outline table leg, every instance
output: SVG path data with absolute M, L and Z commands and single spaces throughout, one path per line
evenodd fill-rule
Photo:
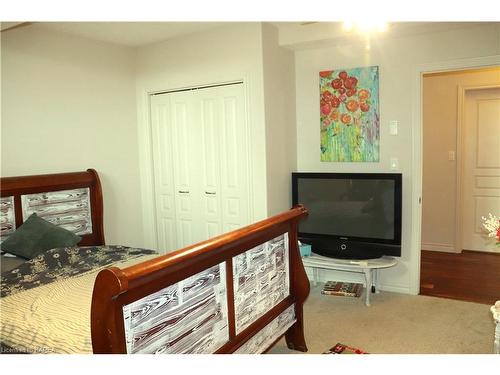
M 373 269 L 373 276 L 374 280 L 373 281 L 373 285 L 372 292 L 379 293 L 380 293 L 379 282 L 379 274 L 378 269 Z
M 372 276 L 371 269 L 367 268 L 365 268 L 364 270 L 363 268 L 364 275 L 365 273 L 366 289 L 365 304 L 366 306 L 370 306 L 370 298 L 372 282 Z
M 318 268 L 314 267 L 313 270 L 313 286 L 316 286 L 318 281 L 318 274 L 319 276 Z

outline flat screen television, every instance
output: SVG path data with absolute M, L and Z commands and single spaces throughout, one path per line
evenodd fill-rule
M 298 236 L 300 241 L 311 246 L 314 253 L 333 258 L 350 259 L 371 259 L 383 256 L 401 256 L 402 179 L 401 173 L 308 173 L 294 172 L 292 176 L 292 194 L 293 204 L 303 204 L 309 211 L 308 217 L 300 222 Z

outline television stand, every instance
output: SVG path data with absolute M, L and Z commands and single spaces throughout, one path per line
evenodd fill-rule
M 378 279 L 378 271 L 379 269 L 391 267 L 397 264 L 397 260 L 392 257 L 382 256 L 384 257 L 373 259 L 355 260 L 331 258 L 312 253 L 312 256 L 303 257 L 302 259 L 304 267 L 310 267 L 313 271 L 313 285 L 316 285 L 318 278 L 318 269 L 328 269 L 352 272 L 361 273 L 365 274 L 366 288 L 365 305 L 370 307 L 370 291 L 373 293 L 378 291 L 378 287 L 377 283 Z

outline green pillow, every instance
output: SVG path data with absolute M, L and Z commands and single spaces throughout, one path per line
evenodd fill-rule
M 82 239 L 70 231 L 55 225 L 37 216 L 34 212 L 17 230 L 1 243 L 1 250 L 8 253 L 28 259 L 32 259 L 38 255 L 52 248 L 74 246 Z

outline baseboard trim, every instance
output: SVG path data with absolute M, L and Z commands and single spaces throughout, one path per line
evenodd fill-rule
M 470 253 L 481 254 L 485 254 L 497 256 L 500 256 L 500 255 L 499 251 L 493 250 L 486 250 L 482 251 L 478 250 L 469 250 L 465 249 L 461 251 L 463 252 L 461 253 Z
M 423 243 L 422 241 L 421 248 L 422 250 L 435 251 L 446 252 L 453 253 L 457 253 L 457 252 L 454 247 L 454 246 L 448 244 L 430 243 Z
M 397 293 L 404 294 L 412 294 L 410 291 L 409 287 L 401 285 L 389 284 L 381 284 L 380 286 L 380 290 L 384 291 Z

